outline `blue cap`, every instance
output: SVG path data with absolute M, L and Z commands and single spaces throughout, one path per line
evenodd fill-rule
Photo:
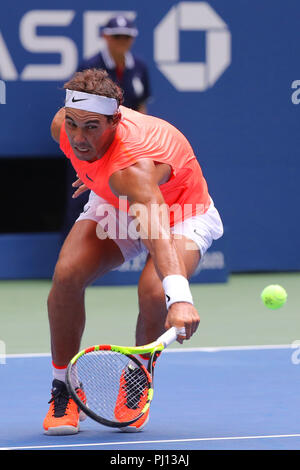
M 125 35 L 135 37 L 138 35 L 138 31 L 133 20 L 121 15 L 118 15 L 118 16 L 111 18 L 106 25 L 102 30 L 102 34 L 103 33 L 107 35 Z

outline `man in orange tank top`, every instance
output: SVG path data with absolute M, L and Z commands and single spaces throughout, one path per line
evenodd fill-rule
M 53 375 L 52 397 L 50 408 L 44 421 L 44 429 L 47 434 L 72 434 L 78 432 L 80 415 L 72 400 L 68 395 L 65 383 L 66 368 L 70 360 L 79 350 L 85 323 L 85 311 L 84 296 L 85 288 L 102 275 L 120 266 L 126 261 L 144 252 L 147 256 L 138 287 L 139 311 L 136 330 L 136 346 L 152 342 L 170 327 L 185 328 L 185 337 L 179 335 L 178 342 L 190 339 L 197 329 L 200 319 L 194 304 L 188 282 L 206 251 L 214 240 L 222 236 L 223 228 L 221 219 L 208 192 L 207 185 L 198 162 L 187 139 L 170 124 L 157 118 L 138 113 L 122 106 L 122 92 L 103 70 L 89 69 L 78 73 L 65 85 L 66 93 L 65 107 L 58 111 L 52 122 L 51 132 L 54 139 L 71 162 L 79 176 L 74 185 L 76 198 L 87 189 L 91 190 L 89 201 L 64 242 L 55 269 L 52 286 L 48 299 Z M 129 427 L 128 431 L 141 431 L 148 420 L 148 414 Z

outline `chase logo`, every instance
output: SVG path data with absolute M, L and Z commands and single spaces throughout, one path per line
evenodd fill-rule
M 180 2 L 172 7 L 154 29 L 154 59 L 159 70 L 177 90 L 200 92 L 212 87 L 231 63 L 231 34 L 226 24 L 207 2 Z M 0 30 L 0 77 L 6 81 L 40 81 L 63 80 L 68 79 L 77 70 L 79 55 L 78 46 L 74 39 L 68 37 L 66 28 L 71 27 L 78 13 L 74 10 L 29 10 L 21 18 L 19 26 L 19 36 L 20 44 L 27 53 L 44 55 L 41 64 L 36 60 L 32 63 L 25 63 L 23 70 L 19 73 L 18 66 L 19 57 L 13 57 L 4 37 Z M 103 40 L 98 31 L 116 11 L 87 11 L 82 12 L 82 50 L 84 58 L 91 57 L 103 48 Z M 205 36 L 205 61 L 180 62 L 180 41 L 180 31 L 201 31 Z M 201 46 L 202 41 L 193 46 L 191 59 L 196 58 Z M 133 11 L 123 11 L 129 18 L 134 19 L 138 14 Z M 42 33 L 44 27 L 49 28 L 55 28 L 51 34 L 47 35 Z M 54 62 L 50 58 L 54 53 L 60 58 L 59 62 Z M 4 97 L 0 95 L 1 104 Z M 134 85 L 140 87 L 139 82 Z M 51 63 L 47 63 L 49 57 Z
M 205 2 L 182 2 L 172 7 L 154 30 L 154 58 L 159 69 L 163 74 L 172 84 L 178 91 L 196 91 L 200 92 L 212 87 L 231 63 L 231 35 L 226 24 L 214 10 Z M 180 50 L 180 31 L 204 31 L 206 44 L 206 62 L 180 62 L 179 58 Z

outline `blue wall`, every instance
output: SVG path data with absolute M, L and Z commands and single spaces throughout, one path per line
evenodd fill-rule
M 150 69 L 153 97 L 149 105 L 149 112 L 172 122 L 189 138 L 206 176 L 212 196 L 224 219 L 228 263 L 231 271 L 300 270 L 299 173 L 300 128 L 299 124 L 300 108 L 293 97 L 292 83 L 300 78 L 298 45 L 299 37 L 300 3 L 296 0 L 236 0 L 200 2 L 188 2 L 203 6 L 203 13 L 209 13 L 206 30 L 185 26 L 191 19 L 184 20 L 186 3 L 167 0 L 148 3 L 137 1 L 89 1 L 87 6 L 78 0 L 64 1 L 63 9 L 71 11 L 72 20 L 64 26 L 39 26 L 35 34 L 42 36 L 63 36 L 72 51 L 75 68 L 87 49 L 87 30 L 84 26 L 83 18 L 87 11 L 128 10 L 135 12 L 140 33 L 134 48 L 135 52 L 146 60 Z M 0 156 L 27 156 L 60 155 L 58 148 L 50 138 L 49 127 L 53 115 L 63 103 L 62 84 L 74 70 L 66 67 L 65 77 L 46 79 L 25 78 L 24 69 L 29 64 L 60 64 L 66 59 L 57 53 L 34 52 L 22 32 L 25 13 L 42 8 L 40 2 L 31 0 L 24 3 L 20 1 L 1 8 L 0 27 L 0 76 L 6 84 L 6 104 L 0 104 Z M 226 50 L 228 64 L 215 82 L 210 84 L 207 78 L 203 90 L 188 89 L 182 90 L 175 87 L 159 67 L 164 64 L 154 46 L 154 41 L 162 21 L 172 9 L 177 25 L 184 25 L 178 33 L 179 45 L 177 63 L 201 63 L 206 67 L 204 74 L 210 73 L 208 65 L 209 59 L 220 64 L 222 52 L 216 47 L 210 58 L 208 48 L 209 34 L 214 31 L 213 23 L 217 22 L 216 30 L 225 34 L 224 39 L 231 46 Z M 61 2 L 44 0 L 42 10 L 62 10 Z

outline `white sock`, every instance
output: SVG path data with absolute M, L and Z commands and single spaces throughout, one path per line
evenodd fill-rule
M 57 367 L 52 361 L 53 373 L 53 378 L 63 382 L 65 383 L 66 381 L 66 374 L 67 366 L 63 367 Z

